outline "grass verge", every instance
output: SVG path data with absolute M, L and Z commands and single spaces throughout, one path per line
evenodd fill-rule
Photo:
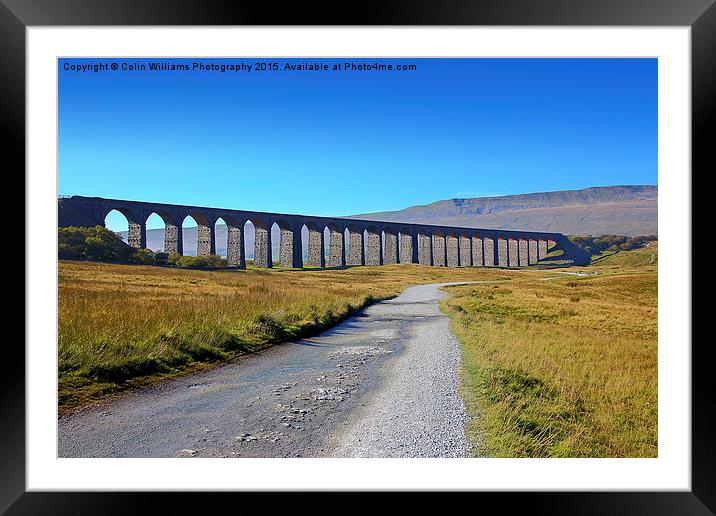
M 556 274 L 552 271 L 523 271 L 515 273 L 508 281 L 446 288 L 453 295 L 442 302 L 442 309 L 451 316 L 451 326 L 461 345 L 462 355 L 461 390 L 470 418 L 466 430 L 468 437 L 475 445 L 475 454 L 500 457 L 657 457 L 657 272 L 655 243 L 648 248 L 624 252 L 584 269 L 601 274 L 582 277 Z

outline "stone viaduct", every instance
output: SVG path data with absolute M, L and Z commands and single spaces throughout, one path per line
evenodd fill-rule
M 518 267 L 538 263 L 554 246 L 568 251 L 576 247 L 560 233 L 513 231 L 364 220 L 360 219 L 310 216 L 166 204 L 92 197 L 74 196 L 62 200 L 64 206 L 77 212 L 94 225 L 104 225 L 105 218 L 112 209 L 121 213 L 128 219 L 128 244 L 136 248 L 146 248 L 146 220 L 153 214 L 159 215 L 165 223 L 165 252 L 183 254 L 182 221 L 190 215 L 198 224 L 197 255 L 215 254 L 215 223 L 221 219 L 227 226 L 227 260 L 230 267 L 246 267 L 244 244 L 244 225 L 249 220 L 255 228 L 254 266 L 272 267 L 271 227 L 275 222 L 280 229 L 279 266 L 299 268 L 304 266 L 301 232 L 304 225 L 308 231 L 308 247 L 305 265 L 316 267 L 332 267 L 405 263 L 453 267 Z M 328 242 L 324 236 L 328 227 Z

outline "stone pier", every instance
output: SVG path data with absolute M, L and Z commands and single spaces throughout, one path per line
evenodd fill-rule
M 534 239 L 529 239 L 529 264 L 536 264 L 538 261 L 538 241 Z
M 324 231 L 314 226 L 307 227 L 308 231 L 307 255 L 306 264 L 313 267 L 318 267 L 322 268 L 326 266 L 325 261 Z
M 142 248 L 146 247 L 146 224 L 142 223 L 129 221 L 128 224 L 128 243 L 131 247 L 138 248 Z
M 344 231 L 335 226 L 329 226 L 329 254 L 327 266 L 330 267 L 343 267 L 346 265 L 346 261 L 344 247 Z
M 457 236 L 453 234 L 448 233 L 445 237 L 446 247 L 446 263 L 448 267 L 459 267 L 460 265 L 459 241 Z
M 227 227 L 227 262 L 229 267 L 245 268 L 244 234 L 244 225 L 234 221 L 226 221 Z
M 519 267 L 518 248 L 518 240 L 514 238 L 508 238 L 508 261 L 509 267 Z
M 165 228 L 164 251 L 169 254 L 183 254 L 182 223 L 181 221 L 169 221 L 165 220 Z
M 472 265 L 476 267 L 480 267 L 485 265 L 483 259 L 483 240 L 480 236 L 476 235 L 472 237 Z
M 395 264 L 399 262 L 398 250 L 398 236 L 396 232 L 392 230 L 384 230 L 384 250 L 383 263 L 387 265 L 390 264 Z
M 433 266 L 432 240 L 430 235 L 425 233 L 419 233 L 417 238 L 418 244 L 418 262 L 422 265 L 426 265 Z
M 281 267 L 294 268 L 299 268 L 303 266 L 302 261 L 300 228 L 297 232 L 288 222 L 282 221 L 277 223 L 279 227 L 280 238 L 279 245 L 279 264 Z
M 348 257 L 346 261 L 347 265 L 352 266 L 360 266 L 365 265 L 363 243 L 363 230 L 353 229 L 349 227 L 348 229 L 349 233 L 349 238 Z
M 497 265 L 497 260 L 496 256 L 498 250 L 495 244 L 495 240 L 491 237 L 483 237 L 483 246 L 484 250 L 483 255 L 483 260 L 484 266 L 489 267 L 493 267 Z
M 366 245 L 366 250 L 365 265 L 372 266 L 382 265 L 383 263 L 381 239 L 381 232 L 374 227 L 369 227 L 366 231 L 367 238 Z
M 197 256 L 207 256 L 215 253 L 214 229 L 208 226 L 199 225 L 198 229 L 197 252 Z
M 528 241 L 521 238 L 518 243 L 519 248 L 518 255 L 519 266 L 525 266 L 529 265 L 529 254 Z
M 269 268 L 273 266 L 273 262 L 271 244 L 271 239 L 270 228 L 263 227 L 254 222 L 255 231 L 254 254 L 254 266 L 264 268 Z
M 470 267 L 473 265 L 472 260 L 472 248 L 471 241 L 470 237 L 464 234 L 459 235 L 459 263 L 461 267 Z
M 497 242 L 497 257 L 498 261 L 497 265 L 500 267 L 509 267 L 508 256 L 508 242 L 506 239 L 498 237 Z
M 399 263 L 405 264 L 418 263 L 417 254 L 418 256 L 418 249 L 417 238 L 406 228 L 401 228 L 400 233 L 400 250 Z
M 446 247 L 445 236 L 440 233 L 434 233 L 432 238 L 433 242 L 432 252 L 433 256 L 433 266 L 446 266 L 447 262 L 446 257 Z

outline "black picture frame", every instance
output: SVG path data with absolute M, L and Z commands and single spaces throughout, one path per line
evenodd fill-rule
M 139 0 L 0 0 L 0 120 L 7 176 L 25 168 L 25 29 L 32 26 L 135 25 L 458 25 L 649 26 L 691 26 L 692 74 L 692 169 L 702 177 L 713 166 L 713 142 L 706 136 L 714 133 L 716 89 L 716 0 L 455 0 L 439 2 L 420 0 L 315 3 L 296 2 L 280 8 L 271 3 L 212 0 L 197 1 Z M 713 378 L 715 365 L 709 359 L 710 338 L 692 344 L 692 490 L 688 492 L 620 492 L 478 493 L 480 497 L 513 509 L 528 508 L 532 513 L 607 514 L 710 514 L 716 511 L 716 432 L 714 428 Z M 27 493 L 25 487 L 25 350 L 6 340 L 0 396 L 1 423 L 0 428 L 0 510 L 9 514 L 128 514 L 146 508 L 149 502 L 158 502 L 166 512 L 187 507 L 187 493 Z M 203 494 L 204 510 L 227 503 L 234 494 Z

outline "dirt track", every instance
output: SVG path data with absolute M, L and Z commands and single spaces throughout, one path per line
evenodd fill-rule
M 465 420 L 464 406 L 457 393 L 460 348 L 448 328 L 448 318 L 438 310 L 437 300 L 444 295 L 436 284 L 412 287 L 393 300 L 377 303 L 349 320 L 315 338 L 277 346 L 208 371 L 127 394 L 114 401 L 63 417 L 59 422 L 58 453 L 60 457 L 207 457 L 464 456 L 467 450 L 463 432 Z

